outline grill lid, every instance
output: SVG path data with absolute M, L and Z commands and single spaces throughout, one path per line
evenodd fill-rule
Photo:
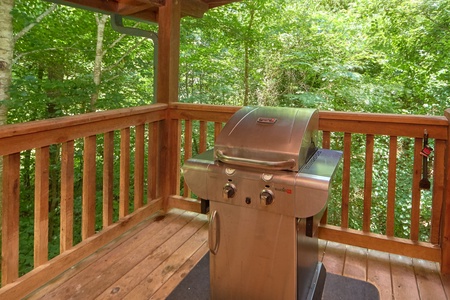
M 298 171 L 316 151 L 318 123 L 318 111 L 314 109 L 270 107 L 244 107 L 237 112 L 232 117 L 226 124 L 217 138 L 214 149 L 215 159 L 228 164 L 267 169 Z

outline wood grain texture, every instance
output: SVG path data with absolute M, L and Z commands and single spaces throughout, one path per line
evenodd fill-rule
M 82 203 L 82 239 L 84 240 L 91 236 L 95 234 L 95 220 L 96 216 L 95 212 L 96 190 L 96 136 L 89 136 L 84 139 L 83 168 L 83 180 Z
M 192 146 L 192 122 L 189 120 L 185 120 L 184 133 L 184 159 L 185 163 L 190 157 L 191 159 L 193 151 Z M 183 197 L 190 197 L 191 193 L 190 189 L 187 184 L 185 180 L 184 183 Z
M 3 145 L 0 148 L 0 155 L 10 154 L 29 149 L 33 149 L 86 137 L 141 124 L 163 120 L 167 114 L 167 105 L 161 104 L 153 104 L 155 105 L 114 110 L 104 112 L 90 113 L 77 116 L 58 118 L 48 120 L 36 121 L 19 124 L 4 125 L 0 129 L 0 143 Z
M 343 274 L 344 276 L 365 281 L 366 281 L 367 277 L 367 249 L 353 246 L 347 246 L 346 252 L 346 256 Z
M 430 242 L 433 244 L 440 244 L 442 210 L 444 202 L 445 178 L 445 168 L 441 167 L 445 165 L 445 151 L 446 145 L 445 141 L 440 140 L 436 140 L 434 147 L 434 161 L 432 179 L 432 190 L 433 194 L 432 201 L 433 201 L 432 206 L 431 228 L 430 237 Z
M 119 219 L 127 215 L 128 215 L 130 202 L 129 198 L 130 190 L 130 151 L 131 153 L 130 144 L 130 128 L 125 128 L 120 131 L 120 170 L 119 181 Z
M 423 260 L 419 259 L 413 259 L 414 273 L 415 271 L 417 284 L 420 296 L 420 299 L 427 300 L 442 299 L 446 299 L 445 291 L 442 283 L 440 280 L 440 276 L 438 266 L 436 263 Z
M 50 159 L 49 146 L 36 149 L 35 181 L 35 196 L 34 223 L 34 266 L 35 268 L 43 264 L 48 261 L 48 250 L 49 202 L 49 171 Z
M 411 258 L 392 254 L 390 255 L 391 263 L 391 273 L 392 279 L 393 295 L 395 299 L 420 299 L 419 292 L 413 267 Z
M 449 144 L 450 138 L 450 108 L 445 111 L 445 115 L 449 129 L 447 135 L 447 145 L 445 154 L 444 171 L 445 174 L 444 179 L 444 184 L 445 188 L 444 190 L 443 209 L 446 213 L 443 216 L 441 232 L 441 243 L 442 247 L 441 264 L 441 272 L 446 274 L 450 274 L 450 213 L 448 213 L 450 211 L 450 148 Z M 450 294 L 448 294 L 450 298 Z
M 207 216 L 175 209 L 169 212 L 162 218 L 160 214 L 147 219 L 83 260 L 74 267 L 28 296 L 28 299 L 165 299 L 195 265 L 208 251 L 207 242 Z M 450 286 L 450 281 L 444 276 L 439 276 L 437 263 L 387 253 L 320 240 L 318 254 L 328 272 L 347 276 L 372 283 L 380 293 L 380 299 L 445 299 Z
M 344 228 L 348 228 L 349 220 L 349 210 L 350 188 L 350 177 L 351 155 L 351 133 L 345 133 L 344 136 L 343 162 L 343 168 L 342 191 L 342 196 L 341 219 L 341 226 Z
M 147 197 L 147 202 L 154 199 L 160 195 L 160 191 L 158 189 L 158 170 L 160 169 L 160 165 L 158 149 L 159 145 L 159 133 L 160 131 L 159 126 L 159 122 L 149 123 L 148 128 L 149 133 L 148 136 L 148 154 L 147 177 L 148 184 Z
M 419 183 L 421 178 L 422 170 L 422 156 L 419 154 L 422 149 L 422 138 L 416 138 L 414 145 L 414 156 L 412 184 L 412 197 L 411 214 L 411 218 L 410 239 L 413 241 L 418 241 L 419 237 L 420 210 L 421 192 L 419 187 Z
M 135 146 L 134 163 L 132 167 L 134 172 L 133 171 L 134 183 L 134 209 L 137 209 L 143 206 L 144 202 L 144 180 L 145 158 L 145 124 L 140 124 L 135 127 Z
M 398 142 L 396 136 L 391 136 L 389 144 L 389 155 L 388 178 L 388 184 L 387 207 L 386 232 L 386 235 L 390 237 L 394 236 L 395 218 L 395 205 L 396 193 L 397 155 L 397 148 Z
M 364 203 L 363 226 L 363 232 L 370 232 L 371 220 L 372 196 L 373 177 L 374 147 L 374 135 L 367 135 L 366 138 L 365 163 L 364 188 Z
M 113 193 L 114 167 L 114 133 L 115 132 L 111 131 L 104 134 L 103 157 L 103 198 L 102 213 L 103 227 L 105 228 L 110 225 L 113 221 L 113 201 L 114 197 Z
M 371 233 L 361 233 L 361 231 L 350 229 L 343 229 L 339 227 L 330 225 L 321 225 L 319 228 L 319 238 L 330 241 L 332 241 L 375 250 L 404 255 L 416 258 L 420 258 L 438 262 L 440 259 L 441 249 L 438 247 L 429 243 L 421 242 L 416 242 L 406 239 L 387 237 L 383 235 Z
M 74 141 L 70 141 L 62 144 L 61 165 L 61 203 L 60 210 L 61 208 L 60 217 L 60 254 L 74 246 L 73 245 L 73 235 L 74 213 Z
M 3 176 L 2 213 L 2 257 L 1 261 L 2 285 L 3 286 L 14 281 L 18 278 L 19 262 L 19 207 L 20 199 L 19 195 L 20 165 L 20 153 L 8 155 L 3 157 Z
M 106 229 L 102 231 L 102 234 L 92 236 L 73 247 L 70 251 L 66 251 L 45 264 L 20 277 L 14 283 L 6 285 L 0 289 L 0 299 L 21 299 L 35 290 L 41 287 L 46 283 L 50 281 L 65 271 L 97 251 L 102 247 L 115 239 L 119 236 L 162 209 L 162 199 L 155 199 L 144 207 L 136 211 L 124 218 L 113 224 Z M 15 261 L 11 260 L 10 263 Z
M 392 282 L 390 274 L 390 259 L 388 253 L 374 250 L 368 250 L 367 263 L 367 281 L 371 283 L 376 286 L 380 294 L 380 299 L 392 299 Z

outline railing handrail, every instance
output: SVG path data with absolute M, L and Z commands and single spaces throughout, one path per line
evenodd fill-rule
M 345 131 L 351 133 L 374 134 L 379 134 L 395 136 L 404 136 L 418 138 L 423 137 L 424 128 L 426 128 L 430 138 L 447 140 L 448 120 L 443 116 L 406 115 L 396 114 L 381 114 L 346 112 L 342 112 L 320 111 L 319 118 L 319 129 L 325 131 L 342 131 L 345 127 Z M 385 127 L 375 126 L 375 124 L 390 124 L 393 126 Z M 334 123 L 335 119 L 339 124 Z
M 166 118 L 167 104 L 154 104 L 145 106 L 90 113 L 74 116 L 60 117 L 52 119 L 34 121 L 17 124 L 11 124 L 0 126 L 0 155 L 5 155 L 48 145 L 57 144 L 84 137 L 128 127 L 144 122 L 163 120 Z M 152 114 L 159 111 L 158 115 Z M 152 119 L 148 119 L 150 115 Z
M 343 123 L 346 122 L 358 124 L 390 123 L 397 126 L 402 125 L 401 127 L 393 128 L 389 128 L 388 132 L 374 129 L 370 132 L 362 132 L 361 128 L 366 128 L 358 126 L 352 127 L 352 133 L 389 134 L 398 133 L 402 136 L 419 137 L 423 136 L 423 130 L 417 129 L 426 126 L 430 138 L 447 139 L 448 119 L 444 116 L 418 115 L 413 115 L 385 113 L 342 112 L 319 110 L 319 129 L 325 131 L 329 130 L 332 125 L 330 122 L 334 120 L 338 120 Z M 226 122 L 235 112 L 242 107 L 236 106 L 181 103 L 170 103 L 170 116 L 174 119 L 188 119 L 192 116 L 196 116 L 196 120 L 215 122 Z M 413 130 L 401 133 L 402 128 L 412 126 Z M 408 135 L 411 131 L 415 135 Z M 337 131 L 333 127 L 333 131 Z

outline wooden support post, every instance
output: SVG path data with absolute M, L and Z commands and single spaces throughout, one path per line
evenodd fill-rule
M 169 103 L 178 101 L 179 63 L 180 28 L 181 12 L 181 7 L 180 0 L 167 0 L 165 6 L 159 9 L 158 50 L 157 91 L 157 103 Z M 159 149 L 160 155 L 160 161 L 158 174 L 162 184 L 161 191 L 164 202 L 163 206 L 167 209 L 168 197 L 173 194 L 176 194 L 179 180 L 180 132 L 180 126 L 177 120 L 170 120 L 170 112 L 169 110 L 166 119 L 160 128 L 161 144 Z
M 447 129 L 447 140 L 445 160 L 445 168 L 444 166 L 445 173 L 444 196 L 442 215 L 443 220 L 442 225 L 441 250 L 441 273 L 446 274 L 450 274 L 450 214 L 447 212 L 450 212 L 450 109 L 446 109 L 445 114 L 449 125 Z

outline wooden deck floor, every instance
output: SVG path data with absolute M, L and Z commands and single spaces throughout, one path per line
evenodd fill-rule
M 184 277 L 208 251 L 207 242 L 207 216 L 179 210 L 173 210 L 165 216 L 156 216 L 146 221 L 67 271 L 38 290 L 29 295 L 28 299 L 165 299 Z M 319 254 L 328 272 L 368 281 L 372 283 L 379 289 L 381 299 L 447 299 L 450 292 L 450 278 L 440 276 L 436 263 L 329 242 L 321 241 Z

